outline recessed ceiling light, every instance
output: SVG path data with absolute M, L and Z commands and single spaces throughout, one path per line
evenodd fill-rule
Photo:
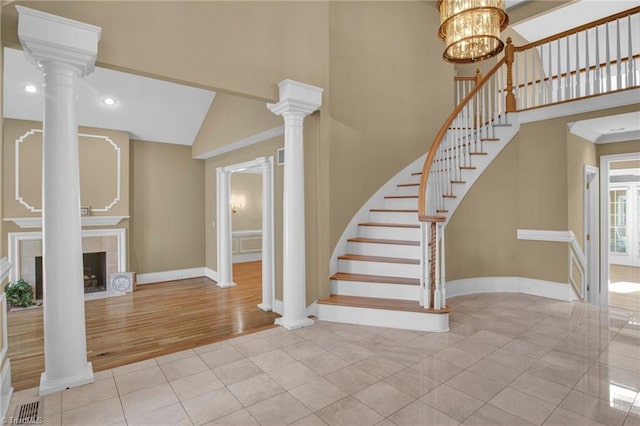
M 37 90 L 37 88 L 33 85 L 26 85 L 24 89 L 27 93 L 35 93 Z
M 108 97 L 103 99 L 103 102 L 105 105 L 112 106 L 116 104 L 116 100 L 114 98 Z
M 612 128 L 608 130 L 611 132 L 617 132 L 626 130 L 626 128 L 622 127 L 618 127 L 620 128 Z

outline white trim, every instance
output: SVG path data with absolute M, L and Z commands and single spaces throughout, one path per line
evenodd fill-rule
M 572 238 L 572 231 L 561 231 L 539 230 L 517 229 L 517 239 L 522 240 L 544 241 L 551 242 L 570 242 Z
M 540 121 L 555 118 L 611 108 L 621 106 L 637 104 L 640 94 L 640 88 L 604 94 L 594 97 L 583 99 L 578 99 L 571 102 L 567 102 L 518 112 L 518 119 L 521 124 L 526 123 Z
M 81 216 L 81 223 L 83 227 L 96 226 L 115 226 L 123 220 L 128 218 L 131 216 Z M 42 217 L 38 216 L 39 217 L 27 217 L 5 218 L 2 220 L 14 223 L 23 229 L 29 229 L 42 228 Z
M 261 229 L 257 229 L 255 230 L 249 230 L 233 231 L 232 234 L 234 236 L 251 236 L 262 235 L 262 231 Z
M 640 152 L 600 156 L 600 266 L 600 294 L 599 301 L 601 306 L 608 306 L 609 302 L 609 273 L 610 257 L 609 218 L 609 185 L 610 162 L 617 161 L 633 160 L 640 157 Z
M 8 277 L 12 267 L 13 266 L 11 262 L 10 263 L 8 259 L 9 258 L 5 257 L 1 259 L 0 260 L 0 286 L 4 281 L 7 277 Z
M 413 312 L 368 308 L 327 304 L 318 304 L 318 319 L 326 321 L 365 325 L 372 326 L 404 329 L 433 332 L 444 332 L 449 331 L 449 313 L 437 314 L 426 312 Z
M 463 295 L 481 293 L 520 293 L 544 297 L 558 300 L 567 301 L 572 300 L 571 293 L 571 287 L 568 283 L 564 283 L 540 280 L 522 277 L 477 277 L 450 281 L 446 283 L 447 295 L 448 298 Z
M 318 305 L 316 300 L 311 304 L 306 307 L 306 312 L 307 316 L 313 316 L 318 317 Z M 274 298 L 272 312 L 276 313 L 282 316 L 284 311 L 283 308 L 283 301 Z
M 15 281 L 19 279 L 20 269 L 20 242 L 27 240 L 37 240 L 42 239 L 42 232 L 10 232 L 8 235 L 8 258 L 10 263 L 14 265 L 10 274 L 10 280 Z M 116 272 L 125 272 L 127 268 L 127 258 L 126 229 L 122 228 L 116 228 L 112 229 L 96 229 L 82 230 L 82 237 L 104 237 L 113 236 L 117 237 L 118 269 Z
M 4 363 L 4 365 L 0 374 L 0 416 L 2 419 L 6 419 L 8 414 L 8 408 L 9 408 L 11 399 L 13 395 L 14 389 L 11 384 L 11 363 L 8 358 Z
M 248 262 L 257 261 L 262 259 L 262 252 L 261 250 L 256 252 L 241 253 L 233 254 L 232 257 L 232 263 L 241 263 Z
M 210 279 L 213 281 L 217 282 L 218 280 L 218 275 L 217 271 L 213 270 L 212 269 L 208 267 L 204 267 L 204 275 L 205 277 Z
M 583 178 L 583 239 L 584 243 L 586 280 L 585 300 L 593 304 L 597 304 L 599 296 L 599 269 L 600 265 L 599 256 L 599 210 L 598 206 L 599 188 L 599 168 L 591 165 L 584 165 Z
M 152 284 L 161 282 L 178 280 L 201 277 L 208 276 L 207 273 L 212 274 L 204 267 L 199 267 L 193 268 L 148 273 L 136 274 L 136 280 L 138 285 Z
M 101 139 L 112 145 L 116 153 L 116 193 L 112 201 L 104 207 L 100 208 L 96 208 L 92 207 L 91 210 L 95 212 L 108 212 L 120 201 L 121 193 L 121 149 L 112 139 L 107 136 L 91 134 L 79 133 L 78 138 L 83 137 Z M 42 209 L 31 205 L 23 199 L 20 193 L 20 146 L 28 136 L 44 132 L 40 129 L 31 129 L 15 140 L 15 200 L 24 206 L 28 211 L 36 213 L 41 213 Z M 100 226 L 104 224 L 96 224 L 95 226 Z
M 268 130 L 258 133 L 216 149 L 207 152 L 194 157 L 196 159 L 200 159 L 205 160 L 233 151 L 258 143 L 265 141 L 284 134 L 284 126 L 279 126 Z

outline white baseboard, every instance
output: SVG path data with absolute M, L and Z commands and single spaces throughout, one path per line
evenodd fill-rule
M 571 297 L 571 286 L 567 283 L 554 282 L 521 277 L 479 277 L 450 281 L 446 282 L 446 288 L 447 298 L 463 295 L 481 293 L 521 293 L 544 297 L 558 300 L 567 301 L 573 300 Z
M 232 263 L 239 263 L 255 261 L 262 260 L 262 253 L 261 251 L 259 252 L 246 253 L 238 254 L 233 254 L 232 257 Z
M 212 280 L 217 282 L 219 277 L 217 271 L 210 269 L 212 268 L 204 267 L 204 276 Z
M 13 388 L 11 384 L 11 364 L 9 359 L 5 360 L 4 365 L 0 374 L 0 416 L 3 420 L 7 418 L 8 410 L 13 393 Z
M 196 268 L 184 269 L 149 273 L 137 274 L 136 279 L 138 285 L 142 285 L 168 281 L 208 276 L 205 267 L 200 267 Z
M 316 300 L 306 308 L 307 316 L 318 316 L 318 309 L 317 300 Z M 274 305 L 272 309 L 272 312 L 274 312 L 280 315 L 283 315 L 284 310 L 283 309 L 283 301 L 276 299 L 274 299 Z

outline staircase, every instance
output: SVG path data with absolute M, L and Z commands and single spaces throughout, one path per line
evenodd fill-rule
M 418 219 L 418 198 L 420 171 L 410 173 L 406 181 L 398 184 L 382 197 L 382 205 L 368 210 L 368 220 L 358 224 L 356 234 L 347 239 L 347 253 L 338 256 L 338 271 L 331 276 L 331 297 L 318 301 L 318 316 L 322 320 L 428 331 L 446 331 L 448 327 L 448 310 L 435 311 L 424 309 L 419 303 L 421 267 L 420 226 Z
M 372 197 L 355 216 L 358 221 L 349 225 L 337 247 L 344 253 L 338 256 L 335 272 L 331 277 L 331 295 L 318 301 L 318 316 L 320 320 L 426 331 L 447 331 L 450 308 L 446 302 L 445 227 L 461 201 L 481 174 L 519 130 L 518 112 L 640 87 L 640 55 L 631 48 L 637 44 L 631 31 L 620 31 L 620 22 L 626 22 L 630 29 L 632 20 L 640 20 L 640 6 L 525 46 L 515 47 L 508 38 L 504 57 L 484 76 L 474 76 L 474 85 L 456 107 L 435 137 L 420 171 L 421 158 L 397 175 Z M 566 69 L 570 57 L 583 68 Z M 566 49 L 566 61 L 562 62 L 559 51 L 561 44 Z M 617 41 L 617 50 L 609 49 L 609 38 Z M 606 47 L 598 47 L 598 35 L 608 43 Z M 596 44 L 589 44 L 588 31 L 594 39 Z

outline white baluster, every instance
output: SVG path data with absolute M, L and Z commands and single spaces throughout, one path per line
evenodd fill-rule
M 425 223 L 425 242 L 426 261 L 425 280 L 425 286 L 423 290 L 424 307 L 428 309 L 431 305 L 431 296 L 430 292 L 431 284 L 431 276 L 430 272 L 431 268 L 431 247 L 428 245 L 431 240 L 431 228 L 430 223 Z
M 566 62 L 565 85 L 565 100 L 571 99 L 571 75 L 570 70 L 571 72 L 570 59 L 570 47 L 569 36 L 566 36 Z
M 443 310 L 446 306 L 446 258 L 445 235 L 445 224 L 443 223 L 438 225 L 442 226 L 441 227 L 441 232 L 440 236 L 442 244 L 441 257 L 441 263 L 440 292 L 440 297 L 441 301 L 440 305 Z
M 540 103 L 539 98 L 537 103 L 536 101 L 536 95 L 538 91 L 539 84 L 536 77 L 536 68 L 537 70 L 535 56 L 538 50 L 534 49 L 531 49 L 531 54 L 532 58 L 531 62 L 532 80 L 532 89 L 531 96 L 532 106 L 538 106 Z
M 627 15 L 628 37 L 628 47 L 627 70 L 627 88 L 635 86 L 635 74 L 633 64 L 633 58 L 632 39 L 631 19 L 631 15 Z
M 440 269 L 440 258 L 442 255 L 439 250 L 440 246 L 439 223 L 437 223 L 435 227 L 435 238 L 433 242 L 435 249 L 435 281 L 434 302 L 433 300 L 434 309 L 437 310 L 441 309 L 441 304 L 440 277 L 441 272 Z
M 524 98 L 523 102 L 524 106 L 525 109 L 529 107 L 528 98 L 529 87 L 528 70 L 527 52 L 525 51 L 523 52 L 522 52 L 524 59 Z
M 585 76 L 586 82 L 585 86 L 586 92 L 586 96 L 589 96 L 591 93 L 590 65 L 589 50 L 589 30 L 585 30 Z
M 425 269 L 427 265 L 426 254 L 427 250 L 424 249 L 427 247 L 427 242 L 425 232 L 426 222 L 421 221 L 420 224 L 420 278 L 419 301 L 419 305 L 425 307 L 424 301 L 425 297 L 424 291 L 425 285 Z
M 548 43 L 548 69 L 547 76 L 548 80 L 547 97 L 548 103 L 552 103 L 554 102 L 553 97 L 553 89 L 552 66 L 552 47 L 551 43 Z
M 620 19 L 616 19 L 616 46 L 617 50 L 616 61 L 616 70 L 617 74 L 616 79 L 616 90 L 622 89 L 622 55 L 621 51 L 620 28 Z
M 556 97 L 556 102 L 560 102 L 562 99 L 562 78 L 561 55 L 561 43 L 559 38 L 557 41 L 557 68 L 556 89 L 557 93 Z
M 605 24 L 606 32 L 605 31 L 606 37 L 606 44 L 605 48 L 606 62 L 606 72 L 605 70 L 606 76 L 606 92 L 611 92 L 611 70 L 610 47 L 609 24 L 609 23 Z
M 576 72 L 575 76 L 575 98 L 580 98 L 581 96 L 581 87 L 580 83 L 581 81 L 580 76 L 580 72 L 581 66 L 580 68 L 579 51 L 580 51 L 579 46 L 579 38 L 577 33 L 575 37 L 576 41 L 576 64 L 575 68 Z
M 598 95 L 601 91 L 601 69 L 600 65 L 601 63 L 600 58 L 599 37 L 599 33 L 597 25 L 595 28 L 595 65 L 594 88 L 594 93 Z

